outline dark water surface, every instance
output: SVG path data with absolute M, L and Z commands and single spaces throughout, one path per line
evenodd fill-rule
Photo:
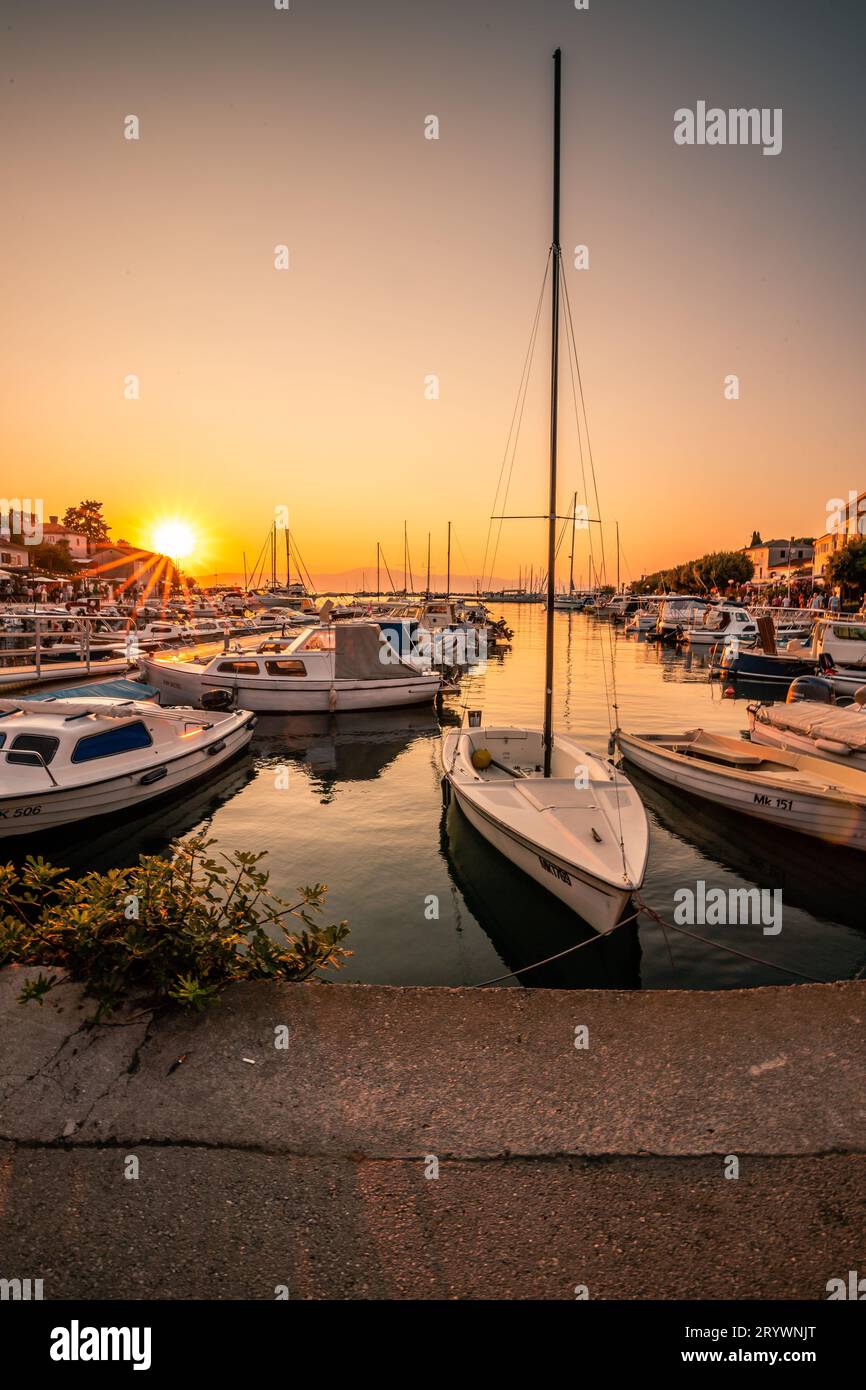
M 349 919 L 353 955 L 338 979 L 393 984 L 453 985 L 481 983 L 596 935 L 489 847 L 452 806 L 445 814 L 440 793 L 440 726 L 432 709 L 355 715 L 262 717 L 250 751 L 216 778 L 181 801 L 126 822 L 38 846 L 47 857 L 77 869 L 128 864 L 142 852 L 165 852 L 176 837 L 207 831 L 223 849 L 267 850 L 274 891 L 290 898 L 299 884 L 327 882 L 327 920 Z M 643 896 L 665 919 L 673 919 L 675 889 L 692 886 L 781 889 L 784 907 L 782 933 L 765 936 L 760 925 L 695 926 L 700 935 L 820 980 L 850 978 L 866 967 L 866 856 L 783 833 L 675 793 L 634 772 L 651 820 L 651 854 Z M 636 732 L 704 728 L 735 734 L 748 725 L 744 702 L 723 699 L 721 687 L 707 680 L 707 655 L 684 656 L 577 614 L 557 613 L 556 722 L 600 752 L 608 747 L 612 644 L 621 725 Z M 643 918 L 585 949 L 524 976 L 525 983 L 548 987 L 715 988 L 794 982 L 795 976 L 663 929 Z M 540 606 L 501 607 L 515 631 L 513 650 L 492 657 L 484 671 L 465 679 L 461 696 L 446 700 L 442 722 L 459 722 L 462 706 L 482 708 L 488 721 L 541 724 L 545 616 Z

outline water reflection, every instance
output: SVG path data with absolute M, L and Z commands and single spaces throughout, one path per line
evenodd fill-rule
M 864 897 L 864 857 L 861 852 L 829 845 L 738 814 L 719 806 L 690 796 L 667 784 L 658 782 L 630 764 L 627 772 L 645 804 L 661 825 L 685 844 L 696 847 L 716 865 L 733 872 L 750 886 L 781 888 L 786 906 L 796 907 L 825 920 L 841 923 L 866 933 L 866 901 Z
M 585 942 L 595 943 L 519 976 L 519 982 L 527 987 L 632 989 L 640 987 L 640 945 L 635 923 L 624 925 L 609 937 L 600 937 L 554 896 L 546 892 L 504 858 L 470 825 L 453 798 L 447 810 L 443 810 L 441 828 L 443 849 L 455 884 L 509 970 L 518 970 Z
M 431 709 L 404 709 L 304 715 L 261 716 L 253 745 L 260 771 L 274 770 L 287 763 L 294 763 L 302 767 L 325 804 L 332 802 L 343 786 L 359 781 L 371 781 L 381 777 L 417 738 L 439 739 L 440 725 Z
M 449 985 L 479 983 L 555 954 L 588 937 L 588 930 L 558 901 L 503 859 L 465 820 L 456 805 L 443 814 L 439 785 L 440 725 L 459 722 L 465 708 L 480 708 L 490 721 L 539 726 L 542 718 L 545 613 L 541 607 L 522 605 L 508 609 L 514 647 L 491 655 L 483 669 L 465 675 L 460 692 L 441 708 L 304 716 L 261 716 L 251 746 L 214 778 L 134 816 L 57 832 L 39 841 L 7 841 L 5 858 L 36 852 L 75 871 L 130 865 L 142 853 L 168 854 L 178 838 L 202 831 L 216 838 L 220 850 L 266 851 L 273 891 L 293 900 L 303 882 L 327 882 L 327 920 L 349 919 L 353 955 L 340 979 L 395 984 Z M 760 930 L 698 928 L 711 945 L 670 935 L 670 954 L 659 926 L 645 919 L 519 978 L 525 986 L 610 988 L 729 987 L 783 983 L 792 977 L 724 951 L 728 941 L 759 957 L 822 979 L 851 978 L 866 959 L 863 896 L 865 857 L 787 835 L 664 788 L 631 770 L 652 818 L 650 867 L 642 897 L 670 921 L 676 888 L 704 878 L 708 885 L 782 887 L 785 906 L 784 929 L 779 937 L 763 937 Z M 746 723 L 742 698 L 755 696 L 738 682 L 736 700 L 723 698 L 724 685 L 708 679 L 710 655 L 644 640 L 575 613 L 556 613 L 555 721 L 598 753 L 606 752 L 614 688 L 621 726 L 636 733 L 701 727 L 736 737 Z

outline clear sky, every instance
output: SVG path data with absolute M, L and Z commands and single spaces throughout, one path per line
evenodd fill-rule
M 866 12 L 861 0 L 591 0 L 586 12 L 567 0 L 293 0 L 287 12 L 264 0 L 79 0 L 5 0 L 0 58 L 5 210 L 0 226 L 3 315 L 0 374 L 5 493 L 43 498 L 48 512 L 88 496 L 102 499 L 116 535 L 147 545 L 157 518 L 188 518 L 199 536 L 190 569 L 236 570 L 257 551 L 278 506 L 284 505 L 313 573 L 374 567 L 377 538 L 398 569 L 407 518 L 416 576 L 431 529 L 435 570 L 444 570 L 446 520 L 452 519 L 466 569 L 480 573 L 489 515 L 550 239 L 551 50 L 564 50 L 563 247 L 589 246 L 589 270 L 568 270 L 604 519 L 620 523 L 626 576 L 763 536 L 821 532 L 829 498 L 862 488 L 866 94 L 862 76 Z M 767 158 L 758 147 L 675 145 L 674 111 L 696 105 L 783 108 L 783 152 Z M 547 321 L 543 322 L 508 510 L 545 509 Z M 543 526 L 517 521 L 504 529 L 495 571 L 502 578 L 544 558 Z M 565 396 L 560 509 L 581 480 Z M 140 117 L 140 140 L 124 139 L 124 117 Z M 274 246 L 289 246 L 290 269 L 274 269 Z M 725 400 L 724 378 L 739 375 L 740 400 Z M 127 375 L 139 376 L 140 400 L 124 399 Z M 425 399 L 425 377 L 439 376 L 439 400 Z M 428 115 L 439 118 L 439 140 L 424 138 Z

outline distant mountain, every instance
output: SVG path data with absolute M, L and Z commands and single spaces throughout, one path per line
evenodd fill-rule
M 332 592 L 343 594 L 352 594 L 364 589 L 371 593 L 376 587 L 376 569 L 356 568 L 340 572 L 313 572 L 312 576 L 317 593 Z M 204 587 L 215 583 L 242 585 L 243 573 L 221 571 L 216 575 L 212 572 L 199 573 L 195 577 Z M 451 593 L 475 593 L 479 581 L 477 577 L 452 572 L 451 579 Z M 445 572 L 431 574 L 430 584 L 433 591 L 444 592 L 447 580 Z M 426 582 L 426 571 L 412 571 L 416 592 L 423 589 Z M 487 584 L 488 588 L 514 587 L 516 580 L 496 578 Z M 399 591 L 403 585 L 402 571 L 392 569 L 392 576 L 396 587 Z M 384 594 L 392 590 L 384 568 L 380 575 Z

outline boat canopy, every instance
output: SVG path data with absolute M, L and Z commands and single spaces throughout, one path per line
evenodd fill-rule
M 414 675 L 414 671 L 396 657 L 392 645 L 383 641 L 378 626 L 347 624 L 337 625 L 334 631 L 335 664 L 334 677 L 339 680 L 398 679 L 405 682 L 408 670 Z
M 866 750 L 866 715 L 847 707 L 839 708 L 820 706 L 817 710 L 812 702 L 804 701 L 791 704 L 776 704 L 760 708 L 760 717 L 773 727 L 805 735 L 814 739 L 824 739 L 842 744 L 854 750 Z

